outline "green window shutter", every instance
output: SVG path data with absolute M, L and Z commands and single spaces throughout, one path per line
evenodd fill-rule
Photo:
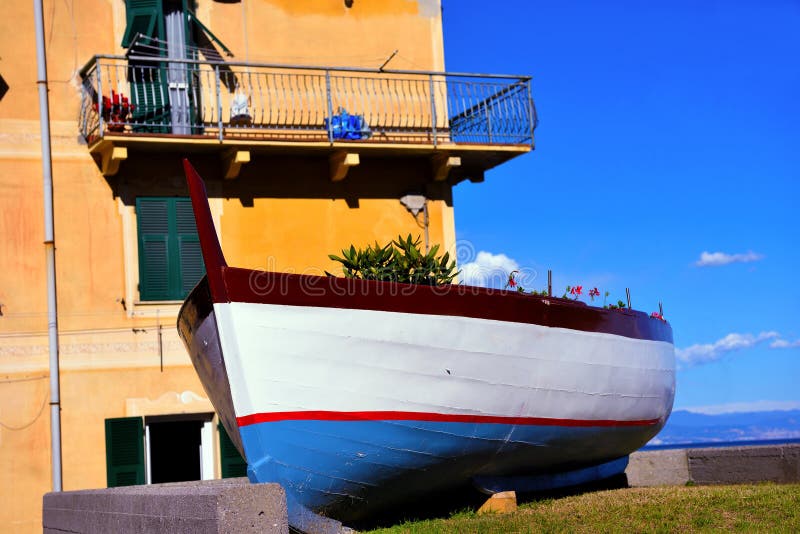
M 205 269 L 194 217 L 191 201 L 187 199 L 176 199 L 175 207 L 178 256 L 180 266 L 179 273 L 180 277 L 179 288 L 183 296 L 189 293 L 205 274 Z
M 162 62 L 145 61 L 141 60 L 135 61 L 131 60 L 128 67 L 131 92 L 131 103 L 133 110 L 130 120 L 131 127 L 134 132 L 161 133 L 170 133 L 171 114 L 170 110 L 167 77 L 166 64 Z
M 139 249 L 139 288 L 141 300 L 172 300 L 171 272 L 170 237 L 170 224 L 171 198 L 137 198 L 136 203 Z
M 164 40 L 164 17 L 162 0 L 126 0 L 126 28 L 122 39 L 121 46 L 127 48 L 131 45 L 138 33 L 148 37 Z
M 106 460 L 107 464 L 107 486 L 112 487 L 145 484 L 144 441 L 143 421 L 141 417 L 129 417 L 127 418 L 105 419 Z
M 130 85 L 131 103 L 133 110 L 129 121 L 134 132 L 169 133 L 170 115 L 166 69 L 165 63 L 147 61 L 129 61 L 128 75 Z M 148 45 L 156 48 L 142 48 L 141 53 L 145 55 L 163 55 L 167 53 L 155 54 L 163 45 L 152 40 L 166 41 L 163 0 L 126 0 L 126 28 L 121 44 L 125 48 L 130 48 L 138 33 L 151 39 L 139 39 L 137 44 Z
M 140 295 L 142 300 L 170 300 L 171 294 L 169 279 L 169 260 L 168 245 L 169 235 L 155 236 L 140 235 L 142 257 L 139 261 L 145 265 L 140 278 Z
M 220 448 L 221 474 L 222 478 L 242 477 L 247 475 L 247 464 L 239 452 L 234 445 L 227 433 L 222 424 L 218 424 L 218 428 Z
M 206 273 L 190 199 L 181 198 L 147 198 L 141 197 L 136 199 L 139 251 L 139 291 L 141 300 L 182 300 Z

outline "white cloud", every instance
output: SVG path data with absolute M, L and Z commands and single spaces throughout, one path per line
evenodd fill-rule
M 751 251 L 745 253 L 729 254 L 722 252 L 714 252 L 712 253 L 705 251 L 701 253 L 699 260 L 696 261 L 695 265 L 700 267 L 709 266 L 720 266 L 735 263 L 747 263 L 761 260 L 765 256 Z
M 782 339 L 775 339 L 769 346 L 774 349 L 791 348 L 800 347 L 800 339 L 796 340 L 792 342 Z
M 800 401 L 773 401 L 762 400 L 750 402 L 737 402 L 697 407 L 683 408 L 681 409 L 690 412 L 711 415 L 734 413 L 761 412 L 766 411 L 779 411 L 800 410 Z
M 525 288 L 527 282 L 535 278 L 536 272 L 520 268 L 518 262 L 504 254 L 495 254 L 485 251 L 479 251 L 476 256 L 474 261 L 462 265 L 460 278 L 462 283 L 466 285 L 500 288 L 504 288 L 512 271 L 522 271 L 514 277 Z
M 772 331 L 767 332 L 762 332 L 758 335 L 733 333 L 729 334 L 713 343 L 707 344 L 698 344 L 692 345 L 684 349 L 676 349 L 676 358 L 681 362 L 689 364 L 699 364 L 706 363 L 717 360 L 727 353 L 733 351 L 750 348 L 764 341 L 771 339 L 779 340 L 779 333 Z

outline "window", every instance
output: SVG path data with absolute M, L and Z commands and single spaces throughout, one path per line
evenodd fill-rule
M 215 458 L 213 440 L 213 413 L 190 413 L 152 416 L 105 419 L 107 486 L 111 487 L 195 480 L 209 480 L 215 478 Z M 222 478 L 246 476 L 247 465 L 229 438 L 222 425 L 218 425 L 220 472 Z
M 138 197 L 136 201 L 138 239 L 139 277 L 139 300 L 144 301 L 159 301 L 182 300 L 204 275 L 205 270 L 190 199 L 186 198 L 156 197 Z

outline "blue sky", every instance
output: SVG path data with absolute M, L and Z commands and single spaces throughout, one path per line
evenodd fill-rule
M 541 121 L 536 133 L 536 151 L 489 171 L 483 184 L 461 183 L 455 190 L 457 238 L 469 241 L 484 261 L 524 267 L 539 274 L 526 283 L 537 290 L 546 286 L 546 269 L 553 269 L 556 288 L 571 284 L 595 285 L 619 299 L 630 286 L 634 307 L 651 313 L 662 299 L 665 315 L 673 327 L 679 362 L 676 409 L 737 404 L 736 409 L 800 406 L 800 251 L 800 31 L 800 3 L 789 0 L 749 1 L 567 2 L 443 0 L 446 68 L 451 71 L 533 74 L 534 96 Z M 703 252 L 719 254 L 700 260 Z

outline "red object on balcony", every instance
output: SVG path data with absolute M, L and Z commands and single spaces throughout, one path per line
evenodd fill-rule
M 103 120 L 107 122 L 109 131 L 116 132 L 122 132 L 125 128 L 125 124 L 128 114 L 134 110 L 134 106 L 130 103 L 128 98 L 122 94 L 115 93 L 112 89 L 110 98 L 106 96 L 102 96 L 102 114 Z M 94 109 L 98 112 L 98 106 L 95 102 Z

